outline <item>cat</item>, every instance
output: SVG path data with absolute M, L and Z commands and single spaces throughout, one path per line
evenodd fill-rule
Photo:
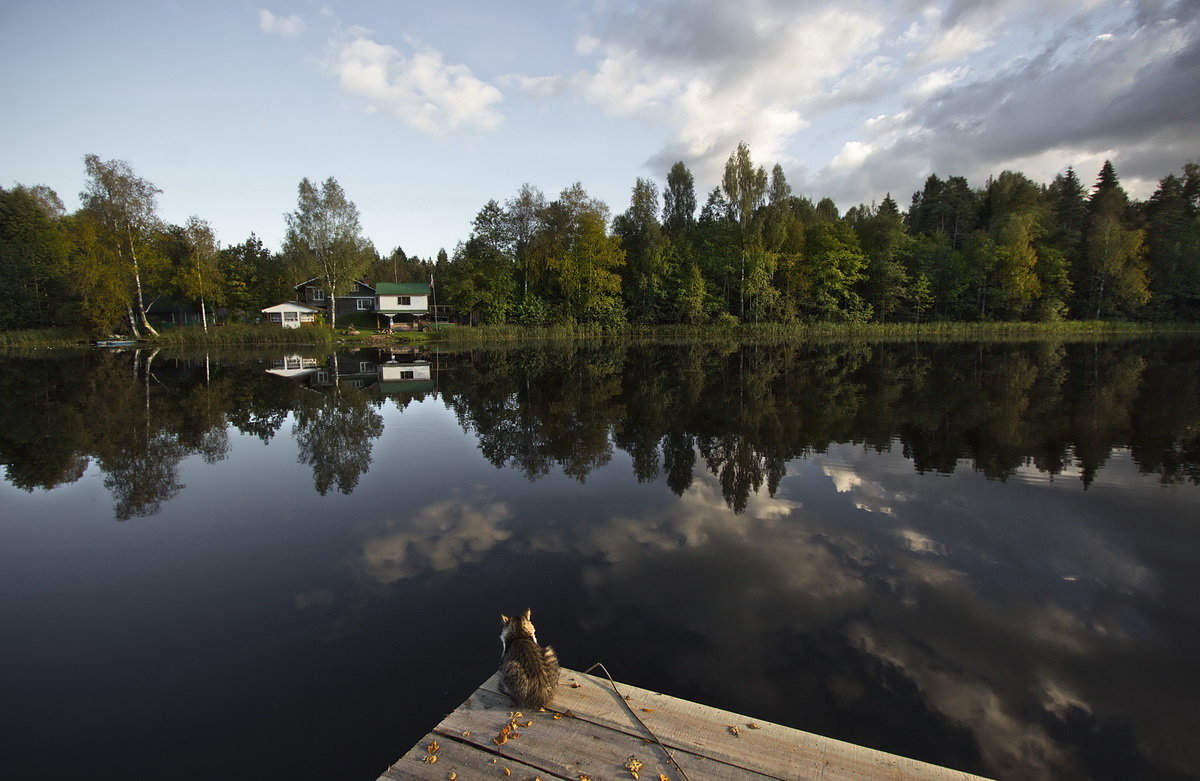
M 502 628 L 500 637 L 502 644 L 502 655 L 499 668 L 501 691 L 509 695 L 519 707 L 534 710 L 544 709 L 553 698 L 559 677 L 559 665 L 556 653 L 550 646 L 542 647 L 538 645 L 530 610 L 526 609 L 522 614 L 511 618 L 501 614 Z

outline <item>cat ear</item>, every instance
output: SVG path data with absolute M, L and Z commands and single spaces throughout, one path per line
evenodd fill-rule
M 503 614 L 500 615 L 502 623 L 507 623 L 510 621 L 509 617 L 508 617 Z
M 523 614 L 523 618 L 527 620 L 531 620 L 531 611 L 528 607 L 524 612 Z

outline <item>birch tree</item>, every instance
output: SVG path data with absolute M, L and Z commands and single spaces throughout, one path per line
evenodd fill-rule
M 136 176 L 128 163 L 121 160 L 102 161 L 97 155 L 87 154 L 84 159 L 89 180 L 85 190 L 79 194 L 84 208 L 92 213 L 102 227 L 118 258 L 130 271 L 134 289 L 133 306 L 129 313 L 130 326 L 136 335 L 139 325 L 153 335 L 158 335 L 146 317 L 142 277 L 141 250 L 149 240 L 158 223 L 156 202 L 161 190 L 146 180 Z
M 336 327 L 336 297 L 347 289 L 371 264 L 374 253 L 369 243 L 362 237 L 358 209 L 334 178 L 330 177 L 320 187 L 305 177 L 299 184 L 297 210 L 285 216 L 287 227 L 283 250 L 304 266 L 309 267 L 321 280 L 326 291 L 330 327 Z

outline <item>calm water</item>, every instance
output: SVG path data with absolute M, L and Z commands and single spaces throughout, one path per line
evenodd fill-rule
M 494 670 L 499 613 L 531 606 L 541 635 L 576 670 L 602 660 L 619 680 L 842 739 L 1000 778 L 1197 778 L 1200 770 L 1200 342 L 1180 339 L 1093 343 L 722 346 L 601 345 L 472 353 L 204 355 L 109 351 L 0 357 L 0 704 L 0 761 L 4 777 L 372 779 Z

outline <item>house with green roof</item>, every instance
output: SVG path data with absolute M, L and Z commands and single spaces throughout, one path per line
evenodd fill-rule
M 432 309 L 433 285 L 426 283 L 388 283 L 380 282 L 375 285 L 375 310 L 380 319 L 381 327 L 392 329 L 410 329 L 419 328 L 428 323 Z

